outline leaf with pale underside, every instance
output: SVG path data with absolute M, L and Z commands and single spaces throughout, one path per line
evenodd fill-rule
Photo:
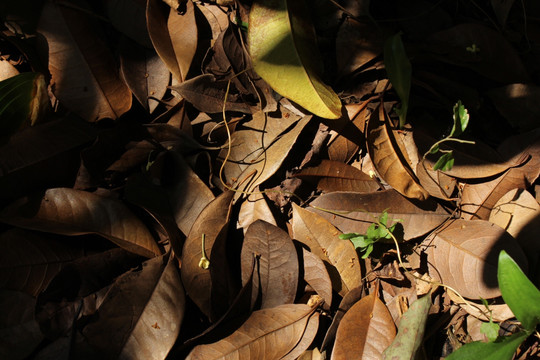
M 292 227 L 293 231 L 294 239 L 303 243 L 309 247 L 312 253 L 320 257 L 324 262 L 331 279 L 333 290 L 344 296 L 349 290 L 359 286 L 362 282 L 362 275 L 358 256 L 351 242 L 340 240 L 338 237 L 340 232 L 326 220 L 320 216 L 298 206 L 293 203 L 293 223 Z
M 47 2 L 44 6 L 37 31 L 47 39 L 49 63 L 48 67 L 52 76 L 51 85 L 53 93 L 63 105 L 88 121 L 96 121 L 106 118 L 116 119 L 131 108 L 132 94 L 120 77 L 114 57 L 105 40 L 98 30 L 100 25 L 85 12 L 51 2 Z M 84 3 L 75 5 L 84 8 Z
M 415 199 L 424 200 L 430 196 L 425 189 L 421 186 L 416 176 L 413 172 L 408 161 L 405 153 L 401 150 L 404 146 L 399 144 L 401 140 L 393 134 L 388 118 L 383 106 L 379 104 L 378 111 L 375 110 L 368 123 L 367 145 L 370 157 L 378 173 L 387 183 L 404 196 Z
M 460 219 L 453 222 L 442 230 L 427 238 L 424 243 L 428 245 L 426 252 L 430 276 L 453 288 L 464 297 L 472 299 L 490 299 L 501 295 L 497 282 L 497 263 L 499 251 L 504 248 L 521 264 L 526 265 L 527 261 L 524 253 L 518 246 L 516 241 L 501 228 L 486 221 L 478 220 L 473 221 Z
M 393 190 L 387 190 L 378 192 L 366 194 L 352 192 L 335 192 L 322 195 L 312 202 L 310 210 L 315 212 L 329 221 L 344 233 L 354 232 L 363 234 L 373 222 L 377 220 L 381 213 L 387 211 L 389 219 L 400 220 L 398 227 L 403 227 L 403 240 L 409 240 L 426 234 L 444 222 L 450 216 L 439 204 L 429 199 L 423 202 L 413 202 Z
M 341 103 L 339 98 L 332 89 L 321 80 L 322 62 L 318 53 L 314 29 L 308 18 L 309 13 L 303 1 L 277 0 L 256 0 L 252 6 L 249 17 L 248 44 L 255 71 L 276 91 L 285 97 L 295 102 L 312 113 L 323 118 L 336 119 L 341 116 Z
M 274 308 L 255 311 L 241 327 L 229 336 L 215 343 L 197 346 L 191 352 L 186 359 L 191 360 L 208 360 L 230 358 L 269 359 L 294 359 L 307 349 L 317 332 L 319 313 L 309 306 L 302 304 L 286 304 Z
M 242 282 L 244 286 L 250 279 L 253 257 L 257 256 L 257 264 L 253 278 L 252 304 L 255 304 L 260 291 L 261 297 L 261 309 L 270 308 L 284 304 L 293 303 L 297 292 L 299 265 L 294 244 L 286 232 L 276 226 L 262 220 L 258 220 L 249 226 L 245 235 L 241 253 L 242 275 Z
M 343 317 L 339 325 L 333 350 L 331 360 L 339 360 L 350 359 L 351 357 L 365 359 L 380 359 L 384 350 L 389 346 L 396 335 L 395 325 L 391 315 L 384 303 L 374 294 L 370 294 L 359 301 L 350 308 Z
M 0 213 L 0 221 L 16 226 L 41 231 L 67 235 L 97 234 L 106 238 L 121 247 L 131 252 L 148 257 L 153 257 L 161 253 L 154 238 L 142 221 L 123 203 L 119 200 L 102 197 L 88 192 L 65 188 L 54 188 L 46 191 L 42 194 L 38 194 L 19 199 L 6 207 Z

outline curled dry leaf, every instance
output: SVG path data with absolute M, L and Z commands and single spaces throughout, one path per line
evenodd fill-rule
M 500 198 L 492 210 L 489 219 L 489 221 L 503 228 L 511 235 L 516 238 L 520 231 L 525 226 L 536 216 L 540 215 L 540 206 L 534 197 L 528 192 L 522 189 L 515 189 L 510 191 Z
M 191 360 L 203 360 L 222 359 L 230 357 L 256 359 L 273 359 L 292 358 L 288 355 L 298 356 L 307 349 L 314 337 L 318 328 L 319 314 L 316 309 L 304 304 L 286 304 L 274 308 L 255 311 L 242 326 L 231 335 L 215 343 L 195 347 L 186 359 Z
M 463 301 L 457 294 L 450 290 L 447 292 L 452 302 L 459 305 L 463 309 L 470 315 L 474 317 L 483 321 L 489 321 L 491 315 L 491 319 L 495 322 L 502 322 L 514 318 L 515 316 L 507 304 L 489 304 L 489 313 L 487 313 L 484 305 L 479 303 L 471 305 L 470 300 L 468 304 Z
M 90 323 L 83 328 L 82 332 L 86 339 L 107 358 L 144 359 L 164 359 L 167 355 L 175 342 L 180 331 L 185 309 L 185 297 L 177 266 L 172 256 L 164 255 L 147 261 L 143 265 L 142 270 L 129 272 L 121 276 L 111 288 L 98 311 L 96 321 Z
M 330 160 L 348 163 L 356 156 L 360 148 L 365 141 L 364 138 L 365 127 L 371 111 L 367 107 L 370 101 L 366 101 L 360 104 L 351 104 L 345 106 L 348 117 L 333 121 L 328 124 L 332 131 L 330 140 L 328 142 L 328 156 Z
M 340 232 L 326 220 L 318 215 L 293 204 L 293 221 L 292 229 L 295 239 L 307 245 L 313 253 L 320 257 L 324 262 L 332 282 L 332 289 L 343 296 L 351 289 L 358 287 L 362 282 L 362 275 L 358 256 L 351 242 L 338 239 Z
M 320 164 L 314 167 L 305 168 L 293 176 L 306 180 L 316 182 L 318 188 L 324 192 L 341 191 L 354 191 L 360 193 L 370 193 L 379 190 L 379 184 L 368 175 L 361 171 L 349 165 L 340 162 L 328 160 L 322 160 Z
M 447 175 L 443 172 L 439 170 L 435 171 L 423 166 L 421 162 L 419 162 L 416 167 L 416 173 L 420 182 L 422 186 L 431 196 L 445 200 L 449 200 L 453 193 L 455 189 L 457 183 L 456 179 L 452 177 Z
M 253 280 L 252 304 L 255 304 L 260 292 L 261 298 L 261 308 L 271 308 L 279 305 L 293 303 L 297 292 L 299 267 L 296 251 L 292 241 L 286 232 L 276 226 L 262 220 L 258 220 L 250 225 L 245 235 L 241 253 L 242 277 L 242 282 L 244 286 L 251 276 L 254 255 L 258 259 Z
M 273 214 L 263 194 L 256 188 L 254 193 L 248 196 L 247 198 L 241 205 L 238 216 L 238 227 L 243 228 L 244 234 L 247 230 L 250 224 L 260 219 L 277 226 L 277 224 Z
M 325 265 L 321 258 L 306 249 L 302 249 L 303 253 L 304 279 L 323 299 L 325 303 L 323 305 L 325 309 L 329 309 L 332 302 L 332 283 Z
M 49 69 L 52 75 L 51 84 L 53 93 L 61 103 L 87 121 L 95 121 L 105 118 L 115 119 L 126 112 L 131 108 L 132 96 L 128 88 L 121 79 L 114 58 L 103 37 L 98 36 L 99 24 L 83 11 L 78 10 L 47 1 L 44 6 L 37 31 L 46 38 L 48 49 Z
M 182 252 L 182 264 L 181 271 L 182 281 L 189 296 L 201 310 L 205 315 L 212 319 L 216 317 L 213 313 L 212 294 L 213 280 L 212 273 L 209 269 L 205 269 L 200 266 L 200 261 L 203 255 L 210 260 L 210 268 L 217 265 L 212 263 L 215 242 L 222 242 L 226 234 L 229 221 L 229 215 L 231 203 L 234 192 L 230 191 L 223 193 L 205 207 L 196 219 L 186 240 Z M 226 272 L 228 269 L 216 269 L 217 271 Z M 203 245 L 203 235 L 204 237 L 204 250 L 205 254 L 202 253 Z M 226 298 L 219 301 L 226 302 Z M 221 252 L 219 255 L 224 256 Z
M 16 226 L 35 230 L 67 235 L 97 234 L 106 238 L 121 247 L 131 252 L 147 257 L 152 257 L 160 254 L 161 252 L 149 230 L 140 219 L 136 217 L 126 205 L 119 200 L 106 198 L 87 192 L 65 188 L 47 189 L 44 194 L 38 194 L 19 199 L 6 207 L 0 213 L 0 221 Z
M 378 110 L 375 110 L 368 123 L 368 128 L 367 145 L 370 157 L 379 175 L 391 186 L 397 191 L 407 197 L 422 200 L 428 199 L 429 195 L 426 190 L 422 187 L 412 170 L 404 152 L 401 149 L 405 147 L 397 143 L 402 140 L 393 134 L 388 118 L 383 106 L 379 105 Z
M 497 267 L 499 252 L 504 249 L 519 263 L 523 265 L 528 264 L 525 255 L 513 238 L 501 228 L 486 221 L 456 220 L 442 230 L 435 233 L 423 242 L 428 246 L 426 252 L 430 276 L 453 288 L 464 297 L 472 299 L 490 299 L 501 295 L 497 283 Z
M 370 294 L 359 301 L 348 310 L 342 318 L 337 331 L 336 338 L 332 353 L 331 360 L 351 359 L 351 357 L 365 359 L 380 359 L 384 350 L 389 346 L 396 335 L 395 326 L 392 317 L 390 313 L 382 301 L 374 294 Z
M 348 192 L 337 192 L 321 195 L 310 204 L 313 212 L 317 213 L 329 221 L 343 232 L 350 232 L 365 233 L 370 225 L 375 222 L 382 212 L 387 211 L 389 220 L 400 220 L 398 226 L 403 228 L 403 240 L 409 240 L 426 234 L 444 222 L 450 215 L 437 203 L 429 199 L 422 202 L 413 202 L 393 190 L 387 190 L 368 194 Z

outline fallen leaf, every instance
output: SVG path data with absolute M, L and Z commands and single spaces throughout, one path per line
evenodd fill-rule
M 325 265 L 321 258 L 306 249 L 302 249 L 303 253 L 304 279 L 315 292 L 323 298 L 325 303 L 323 305 L 324 309 L 329 309 L 332 304 L 332 283 Z
M 328 160 L 322 160 L 320 164 L 314 167 L 305 168 L 293 175 L 304 180 L 315 182 L 318 188 L 324 192 L 341 191 L 354 191 L 360 193 L 368 193 L 377 191 L 380 185 L 368 175 L 361 171 L 349 165 L 340 162 Z
M 439 170 L 436 171 L 425 168 L 422 163 L 418 163 L 416 167 L 416 174 L 422 186 L 431 196 L 445 200 L 449 200 L 451 197 L 455 189 L 457 183 L 456 179 L 450 176 Z
M 325 264 L 331 280 L 333 290 L 343 296 L 351 289 L 358 287 L 362 282 L 362 275 L 358 256 L 351 242 L 338 239 L 340 232 L 326 220 L 320 216 L 304 209 L 293 203 L 293 213 L 292 228 L 294 239 L 303 243 L 309 247 L 311 252 L 315 254 L 322 259 Z
M 540 215 L 540 206 L 534 197 L 527 191 L 520 189 L 515 189 L 510 191 L 500 198 L 493 208 L 489 217 L 489 221 L 503 228 L 516 239 L 520 231 L 536 216 Z
M 538 118 L 540 117 L 540 104 L 536 101 L 540 96 L 540 89 L 537 85 L 531 84 L 523 84 L 518 83 L 492 89 L 486 93 L 491 100 L 498 111 L 509 123 L 523 131 L 530 131 L 537 127 Z M 491 0 L 495 2 L 500 0 Z
M 238 222 L 237 227 L 242 228 L 244 233 L 245 234 L 250 224 L 260 219 L 265 221 L 273 225 L 277 226 L 276 220 L 263 194 L 256 188 L 254 193 L 248 196 L 246 200 L 241 205 L 238 216 Z
M 148 33 L 146 17 L 146 0 L 106 0 L 104 3 L 107 15 L 113 26 L 128 37 L 150 50 L 153 46 Z
M 221 359 L 229 356 L 238 357 L 245 356 L 250 359 L 288 359 L 292 351 L 299 352 L 297 356 L 307 349 L 314 337 L 318 326 L 319 315 L 315 308 L 302 304 L 287 304 L 272 308 L 255 311 L 241 327 L 231 335 L 215 343 L 195 347 L 185 360 L 205 359 L 203 360 Z M 301 349 L 296 347 L 306 337 L 308 341 L 304 341 Z M 311 331 L 315 327 L 315 332 Z
M 118 200 L 103 197 L 88 192 L 64 188 L 47 189 L 43 194 L 37 194 L 20 199 L 5 207 L 0 213 L 0 221 L 13 225 L 29 229 L 67 235 L 97 234 L 106 238 L 124 249 L 146 257 L 153 257 L 162 253 L 152 235 L 142 221 L 134 215 L 125 204 Z
M 497 265 L 498 255 L 501 249 L 508 251 L 521 264 L 527 264 L 525 255 L 513 238 L 501 228 L 486 221 L 478 220 L 473 221 L 460 219 L 454 221 L 442 230 L 427 238 L 424 242 L 428 247 L 426 251 L 430 277 L 440 280 L 444 284 L 451 287 L 464 297 L 472 299 L 488 299 L 500 296 L 500 291 L 497 285 Z
M 413 302 L 407 311 L 403 315 L 399 324 L 398 332 L 391 345 L 384 350 L 382 359 L 414 359 L 421 344 L 424 338 L 424 334 L 428 316 L 429 310 L 431 306 L 431 292 Z
M 100 25 L 84 12 L 54 3 L 47 2 L 44 6 L 37 31 L 44 36 L 47 41 L 48 49 L 49 69 L 52 75 L 51 86 L 53 93 L 61 103 L 84 119 L 92 122 L 107 118 L 117 119 L 131 108 L 132 96 L 128 88 L 121 79 L 113 56 L 104 39 L 100 34 Z
M 335 192 L 322 195 L 309 204 L 313 211 L 329 221 L 344 233 L 355 232 L 364 234 L 370 225 L 386 210 L 389 220 L 400 220 L 398 226 L 403 228 L 403 240 L 409 240 L 426 234 L 444 222 L 450 215 L 437 203 L 429 199 L 422 202 L 414 202 L 402 196 L 393 189 L 373 193 L 365 194 L 350 192 Z
M 175 342 L 180 331 L 185 309 L 185 296 L 178 270 L 173 257 L 164 255 L 147 261 L 143 265 L 142 270 L 129 272 L 119 278 L 108 292 L 106 297 L 98 311 L 98 317 L 83 328 L 82 333 L 91 345 L 98 349 L 104 357 L 113 358 L 146 359 L 164 359 Z M 158 324 L 157 328 L 152 324 Z
M 339 98 L 329 86 L 323 83 L 320 77 L 322 70 L 322 62 L 318 53 L 313 26 L 308 19 L 308 9 L 304 7 L 303 2 L 280 0 L 257 0 L 252 5 L 249 16 L 248 43 L 250 53 L 255 71 L 275 90 L 283 96 L 295 102 L 314 114 L 323 118 L 336 119 L 341 116 L 341 103 Z
M 253 278 L 252 304 L 255 304 L 260 292 L 261 300 L 260 309 L 271 308 L 281 305 L 293 303 L 297 292 L 299 267 L 296 251 L 292 241 L 286 232 L 276 226 L 261 220 L 257 220 L 247 229 L 241 251 L 242 285 L 246 284 L 250 277 L 254 257 L 257 257 L 256 269 Z
M 364 138 L 365 128 L 371 112 L 367 107 L 370 101 L 366 101 L 360 104 L 345 105 L 348 117 L 347 119 L 342 118 L 338 120 L 329 122 L 328 125 L 332 131 L 330 140 L 328 142 L 328 156 L 330 160 L 343 162 L 344 163 L 349 163 L 353 157 L 357 155 L 360 148 L 365 142 Z
M 400 138 L 394 135 L 389 122 L 388 117 L 382 105 L 379 105 L 378 110 L 375 110 L 368 123 L 367 145 L 370 157 L 378 173 L 387 183 L 404 196 L 415 199 L 424 200 L 430 196 L 425 189 L 420 185 L 407 160 L 406 154 L 400 149 L 404 147 L 399 145 Z
M 380 359 L 384 350 L 389 346 L 396 335 L 395 326 L 390 313 L 382 301 L 374 294 L 370 294 L 359 301 L 348 310 L 343 317 L 338 328 L 335 342 L 332 353 L 331 360 L 349 359 L 352 357 L 364 359 Z
M 508 15 L 515 1 L 516 0 L 491 0 L 491 5 L 495 14 L 500 25 L 505 26 Z

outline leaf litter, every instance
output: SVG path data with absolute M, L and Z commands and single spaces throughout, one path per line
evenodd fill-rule
M 317 1 L 309 4 L 284 0 L 228 1 L 105 1 L 101 5 L 75 0 L 63 2 L 46 1 L 32 12 L 12 3 L 2 6 L 1 57 L 10 90 L 29 74 L 42 74 L 49 93 L 39 84 L 35 99 L 0 97 L 2 136 L 0 170 L 0 248 L 0 302 L 1 357 L 38 359 L 60 354 L 66 358 L 194 359 L 245 358 L 412 358 L 421 352 L 428 358 L 444 358 L 472 339 L 483 339 L 478 329 L 493 321 L 502 327 L 515 320 L 497 285 L 497 257 L 505 249 L 538 288 L 540 281 L 540 248 L 537 243 L 539 196 L 538 105 L 535 101 L 540 80 L 537 27 L 523 28 L 523 19 L 532 24 L 540 17 L 540 9 L 529 2 L 495 1 L 452 7 L 450 3 L 415 0 L 408 6 L 391 6 L 392 2 Z M 516 360 L 540 352 L 533 338 L 523 344 Z M 456 131 L 455 103 L 470 120 Z M 522 334 L 505 327 L 516 339 Z

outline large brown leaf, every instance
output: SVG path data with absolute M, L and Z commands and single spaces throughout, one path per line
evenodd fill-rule
M 229 217 L 231 202 L 234 192 L 229 191 L 222 194 L 207 205 L 199 215 L 193 225 L 184 245 L 182 253 L 182 265 L 181 270 L 182 280 L 187 293 L 190 297 L 206 316 L 215 320 L 217 315 L 213 312 L 212 296 L 214 276 L 211 270 L 202 268 L 199 264 L 203 255 L 202 251 L 203 237 L 204 235 L 204 250 L 207 259 L 210 259 L 210 267 L 214 267 L 219 264 L 214 264 L 213 257 L 214 246 L 216 242 L 222 242 L 226 234 L 229 221 Z M 217 269 L 215 271 L 226 272 L 228 269 Z M 222 303 L 227 299 L 220 299 Z M 221 252 L 218 256 L 224 256 Z
M 497 267 L 499 252 L 504 249 L 522 266 L 527 264 L 525 256 L 515 240 L 501 228 L 486 221 L 479 220 L 473 221 L 460 219 L 453 222 L 442 230 L 427 238 L 424 243 L 428 246 L 426 252 L 430 276 L 439 280 L 444 284 L 452 287 L 463 296 L 472 299 L 487 299 L 500 296 L 500 291 L 497 285 Z
M 147 261 L 143 265 L 142 270 L 129 272 L 119 278 L 109 291 L 98 311 L 97 320 L 84 327 L 82 333 L 91 345 L 98 349 L 107 358 L 144 359 L 164 359 L 175 342 L 180 331 L 185 309 L 185 297 L 177 266 L 173 257 L 168 255 L 164 255 Z
M 350 232 L 365 233 L 370 225 L 380 216 L 383 211 L 387 211 L 389 220 L 399 220 L 404 232 L 403 237 L 406 241 L 424 235 L 438 226 L 450 216 L 438 203 L 429 199 L 422 202 L 414 202 L 402 196 L 394 190 L 386 190 L 368 194 L 348 192 L 336 192 L 322 195 L 310 204 L 314 211 L 325 218 L 342 231 L 346 233 Z
M 131 108 L 132 95 L 125 83 L 121 80 L 115 60 L 107 46 L 103 36 L 99 36 L 99 24 L 83 11 L 78 10 L 51 2 L 47 2 L 44 6 L 38 27 L 38 32 L 42 34 L 47 41 L 48 48 L 49 70 L 52 76 L 51 84 L 53 92 L 60 102 L 87 121 L 95 121 L 105 118 L 116 119 Z
M 41 291 L 45 289 L 54 276 L 61 270 L 64 265 L 77 258 L 84 256 L 83 248 L 72 245 L 49 236 L 31 231 L 14 228 L 0 234 L 0 288 L 23 291 L 33 296 L 37 296 Z
M 324 261 L 331 279 L 333 289 L 341 295 L 345 295 L 349 290 L 358 287 L 362 282 L 362 275 L 358 256 L 351 242 L 338 239 L 340 232 L 326 220 L 318 215 L 293 204 L 293 223 L 292 227 L 294 238 L 308 246 L 312 252 L 318 256 Z
M 404 149 L 404 145 L 399 143 L 401 139 L 395 136 L 391 128 L 388 117 L 382 105 L 379 105 L 378 110 L 374 111 L 368 123 L 368 128 L 367 145 L 370 157 L 379 175 L 391 186 L 397 191 L 407 197 L 422 200 L 428 199 L 429 194 L 420 184 L 412 170 L 406 157 L 406 153 L 400 149 Z
M 342 118 L 338 120 L 327 123 L 332 131 L 330 140 L 328 142 L 328 156 L 330 160 L 338 161 L 347 163 L 357 154 L 360 147 L 365 142 L 364 137 L 365 126 L 371 113 L 367 106 L 370 101 L 366 101 L 360 104 L 345 105 L 348 116 L 348 118 Z
M 324 192 L 341 191 L 352 191 L 362 193 L 370 193 L 379 190 L 379 184 L 368 175 L 361 171 L 349 165 L 340 162 L 328 160 L 322 160 L 320 164 L 314 167 L 304 168 L 298 174 L 293 175 L 302 179 L 315 182 L 318 188 Z
M 244 286 L 250 278 L 254 255 L 258 258 L 255 273 L 253 277 L 253 291 L 252 304 L 254 304 L 260 292 L 261 296 L 261 308 L 271 308 L 279 305 L 293 303 L 297 291 L 299 267 L 296 251 L 292 241 L 286 232 L 276 226 L 259 219 L 250 225 L 245 235 L 241 253 L 242 275 L 242 282 Z
M 318 326 L 318 319 L 319 315 L 315 308 L 302 304 L 286 304 L 274 308 L 255 311 L 241 327 L 231 335 L 215 343 L 196 346 L 186 359 L 193 360 L 207 360 L 233 358 L 266 359 L 294 359 L 307 349 L 314 337 Z M 300 343 L 303 347 L 299 348 Z
M 19 199 L 6 207 L 0 213 L 0 221 L 24 228 L 66 235 L 98 234 L 131 252 L 147 257 L 151 257 L 161 254 L 155 240 L 143 222 L 133 214 L 125 204 L 118 200 L 103 197 L 87 192 L 65 188 L 48 189 L 44 194 L 38 194 Z
M 321 296 L 325 303 L 323 305 L 325 309 L 329 309 L 332 303 L 332 283 L 325 265 L 321 258 L 306 249 L 302 249 L 303 251 L 304 279 L 309 286 L 320 296 Z
M 390 313 L 382 301 L 374 294 L 370 294 L 359 301 L 348 310 L 343 317 L 338 328 L 334 345 L 331 359 L 335 360 L 356 358 L 367 359 L 380 359 L 384 350 L 391 344 L 396 334 L 396 330 L 392 317 Z
M 112 25 L 122 33 L 150 50 L 152 47 L 152 43 L 148 34 L 146 16 L 146 0 L 105 0 L 105 9 Z
M 198 39 L 198 28 L 196 24 L 194 6 L 192 1 L 185 1 L 185 12 L 181 14 L 166 5 L 161 1 L 157 0 L 149 0 L 147 4 L 147 8 L 146 12 L 149 35 L 156 51 L 176 79 L 180 82 L 185 81 L 194 56 L 196 51 Z
M 246 232 L 250 224 L 260 219 L 277 226 L 276 220 L 262 192 L 258 192 L 258 188 L 256 188 L 254 193 L 247 197 L 247 198 L 241 205 L 240 210 L 238 216 L 238 227 L 243 229 L 244 233 Z
M 534 197 L 527 191 L 520 189 L 513 189 L 498 200 L 490 214 L 489 221 L 499 226 L 507 231 L 511 235 L 516 238 L 522 229 L 531 221 L 536 217 L 540 215 L 540 206 Z

